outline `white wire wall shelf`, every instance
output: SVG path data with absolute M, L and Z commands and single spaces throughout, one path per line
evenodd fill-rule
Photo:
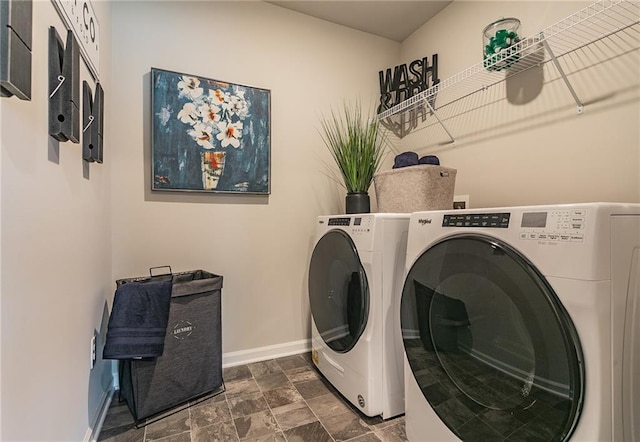
M 418 108 L 426 108 L 455 144 L 455 139 L 439 116 L 440 110 L 449 105 L 504 81 L 508 78 L 531 68 L 549 62 L 553 64 L 576 103 L 576 113 L 582 113 L 584 106 L 557 59 L 599 41 L 609 39 L 616 35 L 637 49 L 640 44 L 640 1 L 618 0 L 600 0 L 582 9 L 568 17 L 538 32 L 531 37 L 522 39 L 494 58 L 489 58 L 458 73 L 392 107 L 379 113 L 377 117 L 382 120 L 401 115 Z M 507 68 L 501 68 L 507 63 Z

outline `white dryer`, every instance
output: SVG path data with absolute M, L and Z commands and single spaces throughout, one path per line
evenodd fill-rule
M 310 262 L 308 288 L 312 321 L 312 359 L 319 370 L 339 392 L 367 416 L 381 415 L 384 419 L 404 413 L 403 357 L 399 323 L 399 296 L 403 279 L 409 214 L 376 213 L 352 215 L 322 216 L 318 218 L 316 242 Z
M 406 431 L 409 441 L 486 440 L 539 440 L 640 441 L 640 204 L 585 203 L 581 204 L 425 212 L 413 213 L 410 220 L 405 279 L 401 299 L 401 321 L 405 360 Z

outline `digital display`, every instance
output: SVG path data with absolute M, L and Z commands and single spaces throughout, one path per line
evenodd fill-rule
M 354 226 L 358 226 L 362 224 L 361 223 L 362 218 L 361 218 L 357 217 L 359 218 L 354 218 Z
M 546 227 L 547 212 L 527 212 L 523 214 L 521 223 L 521 227 L 528 228 L 542 228 Z

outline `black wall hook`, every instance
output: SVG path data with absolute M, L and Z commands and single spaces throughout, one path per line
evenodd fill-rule
M 14 95 L 23 100 L 31 100 L 32 44 L 32 0 L 0 0 L 0 96 L 7 97 Z
M 83 144 L 83 159 L 88 162 L 92 162 L 103 163 L 103 130 L 104 118 L 103 114 L 104 108 L 104 92 L 100 83 L 96 83 L 96 87 L 95 96 L 92 96 L 91 88 L 87 81 L 83 81 Z
M 79 47 L 71 31 L 67 31 L 66 46 L 63 47 L 62 42 L 54 26 L 49 28 L 49 134 L 58 141 L 71 141 L 75 143 L 79 143 L 80 125 L 79 100 Z

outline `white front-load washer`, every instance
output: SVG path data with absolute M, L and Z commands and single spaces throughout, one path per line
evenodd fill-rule
M 411 214 L 400 312 L 405 361 L 406 430 L 409 441 L 487 440 L 592 441 L 639 441 L 640 433 L 640 204 L 585 203 L 579 204 L 423 212 Z
M 399 321 L 398 299 L 402 285 L 408 228 L 409 214 L 374 213 L 353 215 L 323 216 L 318 217 L 316 241 L 309 265 L 308 290 L 312 321 L 312 359 L 319 370 L 330 383 L 361 412 L 368 416 L 380 415 L 385 419 L 402 414 L 404 410 L 403 358 Z

